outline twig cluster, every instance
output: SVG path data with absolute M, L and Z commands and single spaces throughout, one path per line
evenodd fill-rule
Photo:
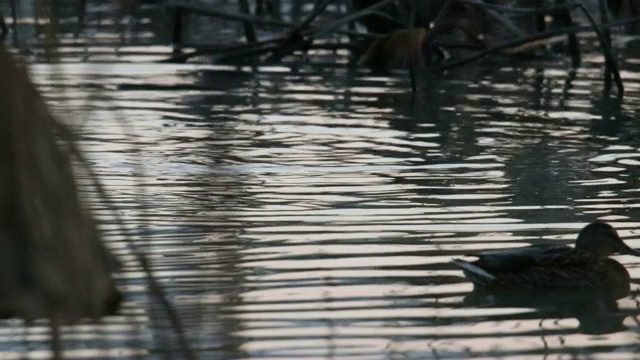
M 425 66 L 431 70 L 441 72 L 465 65 L 491 55 L 508 55 L 521 54 L 566 39 L 568 56 L 572 59 L 572 68 L 580 67 L 581 57 L 576 34 L 590 32 L 596 34 L 605 62 L 605 93 L 611 93 L 612 83 L 616 83 L 616 97 L 620 101 L 625 93 L 611 44 L 610 28 L 640 23 L 640 15 L 612 22 L 608 20 L 606 0 L 600 0 L 600 23 L 596 22 L 593 16 L 581 1 L 557 0 L 555 6 L 544 6 L 544 1 L 530 0 L 526 3 L 540 6 L 517 6 L 518 0 L 487 3 L 483 0 L 444 0 L 430 2 L 440 4 L 426 24 L 414 24 L 424 6 L 418 1 L 403 1 L 408 10 L 403 18 L 385 11 L 396 4 L 398 0 L 356 1 L 360 6 L 331 20 L 319 20 L 319 16 L 327 11 L 327 6 L 335 1 L 330 0 L 316 1 L 313 10 L 298 24 L 251 14 L 247 0 L 238 0 L 239 11 L 233 12 L 190 4 L 176 3 L 169 5 L 174 11 L 173 34 L 173 54 L 166 62 L 183 62 L 196 56 L 207 55 L 214 56 L 218 62 L 276 62 L 295 52 L 304 53 L 311 49 L 326 48 L 352 50 L 355 55 L 362 54 L 362 44 L 374 41 L 359 63 L 375 68 L 384 69 L 398 65 L 410 68 L 413 75 L 415 66 Z M 246 43 L 229 45 L 188 46 L 196 49 L 184 52 L 184 22 L 189 14 L 242 22 L 246 39 Z M 480 17 L 500 26 L 504 36 L 498 41 L 489 41 L 481 37 L 490 29 L 478 28 L 480 24 L 468 18 L 464 19 L 455 11 L 461 8 L 468 9 Z M 371 24 L 372 19 L 379 22 L 386 22 L 386 27 L 376 27 L 395 29 L 385 34 L 357 31 L 354 23 Z M 463 58 L 449 58 L 444 61 L 433 61 L 438 49 L 452 50 L 462 48 L 469 50 Z M 260 40 L 255 29 L 264 27 L 281 28 L 282 32 Z M 524 17 L 535 19 L 537 26 L 532 29 L 523 28 L 514 18 L 520 19 Z M 445 41 L 446 36 L 454 32 L 462 33 L 465 41 L 452 44 Z M 580 17 L 588 21 L 588 25 L 576 25 L 575 17 Z M 544 23 L 547 15 L 554 16 L 554 26 Z M 346 37 L 350 38 L 349 42 L 341 41 Z M 416 25 L 424 30 L 415 30 Z M 341 39 L 332 42 L 326 39 Z

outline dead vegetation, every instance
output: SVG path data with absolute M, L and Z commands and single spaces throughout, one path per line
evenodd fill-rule
M 603 94 L 622 100 L 624 91 L 611 45 L 611 31 L 637 34 L 640 27 L 640 3 L 634 0 L 352 0 L 291 1 L 286 7 L 281 0 L 239 0 L 219 3 L 214 0 L 199 1 L 178 1 L 154 5 L 159 13 L 170 14 L 165 19 L 170 23 L 173 52 L 164 62 L 184 62 L 197 57 L 205 56 L 214 62 L 232 64 L 271 64 L 292 59 L 305 59 L 309 53 L 348 51 L 353 65 L 359 64 L 380 71 L 407 67 L 412 75 L 418 67 L 438 74 L 478 61 L 566 56 L 575 70 L 581 63 L 581 43 L 597 43 L 605 60 Z M 215 24 L 235 24 L 242 29 L 235 40 L 224 39 L 216 43 L 190 43 L 188 31 L 194 21 Z M 75 37 L 79 36 L 87 17 L 87 0 L 76 2 Z M 135 13 L 146 0 L 118 1 L 120 18 L 126 13 Z M 15 11 L 11 11 L 11 27 L 0 22 L 3 38 L 10 27 L 14 40 L 17 36 Z M 51 16 L 49 24 L 59 23 L 51 11 L 40 11 Z M 16 3 L 10 2 L 12 10 Z
M 122 296 L 111 276 L 119 270 L 118 262 L 102 243 L 102 237 L 80 191 L 76 178 L 78 171 L 83 173 L 108 209 L 115 209 L 83 154 L 76 145 L 74 133 L 65 125 L 52 116 L 45 103 L 28 77 L 26 69 L 4 47 L 0 45 L 0 77 L 9 85 L 0 88 L 0 143 L 3 147 L 0 163 L 0 234 L 0 318 L 22 318 L 28 323 L 38 319 L 48 319 L 51 330 L 53 359 L 63 359 L 63 353 L 60 338 L 60 326 L 73 325 L 84 319 L 96 320 L 116 313 L 122 300 Z M 162 304 L 178 336 L 183 353 L 190 359 L 195 359 L 188 346 L 179 320 L 153 275 L 145 255 L 139 251 L 124 228 L 117 212 L 113 211 L 129 246 L 146 273 L 151 295 Z
M 640 5 L 631 0 L 593 0 L 591 8 L 586 7 L 584 1 L 557 0 L 553 2 L 541 0 L 439 0 L 421 1 L 399 0 L 358 0 L 338 2 L 328 0 L 315 2 L 313 9 L 298 22 L 286 22 L 275 12 L 268 16 L 258 16 L 257 11 L 263 7 L 255 6 L 256 14 L 252 14 L 247 0 L 238 0 L 238 12 L 231 12 L 200 5 L 174 3 L 173 43 L 175 48 L 169 62 L 182 62 L 197 56 L 207 55 L 222 63 L 255 63 L 276 62 L 291 56 L 301 56 L 315 49 L 349 50 L 355 62 L 379 70 L 421 67 L 437 73 L 450 70 L 487 57 L 516 58 L 566 54 L 571 60 L 572 68 L 580 67 L 581 59 L 579 34 L 590 34 L 595 38 L 606 61 L 604 92 L 610 93 L 615 82 L 616 98 L 622 99 L 624 92 L 611 46 L 611 28 L 633 31 L 640 20 Z M 184 30 L 189 18 L 195 15 L 240 22 L 245 30 L 245 43 L 214 45 L 189 46 L 190 50 L 184 48 Z M 599 16 L 592 15 L 594 5 Z
M 56 359 L 61 357 L 57 337 L 59 325 L 75 324 L 83 318 L 97 319 L 117 311 L 121 297 L 110 275 L 117 270 L 117 262 L 104 247 L 92 216 L 80 198 L 72 164 L 73 154 L 56 144 L 55 128 L 62 127 L 50 114 L 35 88 L 29 81 L 25 68 L 18 65 L 4 48 L 0 48 L 0 77 L 10 85 L 0 88 L 0 132 L 3 149 L 0 164 L 4 170 L 0 176 L 0 253 L 3 258 L 0 262 L 0 313 L 4 318 L 19 317 L 29 321 L 42 318 L 49 319 L 54 337 L 53 346 Z

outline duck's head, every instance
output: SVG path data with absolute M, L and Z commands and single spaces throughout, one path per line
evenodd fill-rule
M 582 229 L 576 241 L 576 249 L 586 251 L 600 257 L 606 257 L 613 254 L 620 254 L 640 256 L 640 251 L 635 250 L 626 245 L 619 236 L 614 228 L 610 225 L 604 222 L 593 222 Z

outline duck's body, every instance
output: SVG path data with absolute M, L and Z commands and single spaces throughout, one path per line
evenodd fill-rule
M 601 222 L 595 222 L 583 228 L 577 239 L 575 248 L 562 245 L 542 245 L 510 250 L 485 252 L 476 255 L 479 259 L 472 262 L 457 259 L 453 261 L 476 286 L 489 289 L 605 289 L 615 289 L 615 292 L 628 292 L 630 276 L 622 265 L 607 256 L 616 253 L 640 256 L 640 252 L 632 249 L 625 245 L 611 226 Z

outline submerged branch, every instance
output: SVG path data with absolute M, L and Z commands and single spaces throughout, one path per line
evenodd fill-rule
M 471 42 L 479 45 L 476 53 L 468 57 L 435 67 L 438 72 L 461 66 L 495 53 L 517 54 L 542 45 L 550 45 L 548 40 L 560 35 L 568 38 L 569 50 L 574 68 L 580 66 L 581 57 L 576 34 L 586 32 L 594 32 L 600 44 L 605 61 L 605 84 L 609 84 L 611 77 L 615 80 L 619 99 L 624 96 L 624 88 L 607 36 L 609 28 L 640 21 L 640 17 L 607 23 L 606 17 L 599 26 L 581 2 L 559 1 L 553 6 L 525 7 L 511 7 L 478 0 L 449 0 L 441 2 L 435 13 L 435 18 L 429 20 L 431 27 L 421 23 L 415 27 L 428 29 L 424 38 L 412 38 L 417 5 L 412 2 L 407 2 L 409 16 L 405 22 L 386 13 L 385 5 L 400 6 L 393 0 L 365 1 L 364 6 L 346 15 L 320 25 L 316 21 L 332 0 L 317 1 L 312 11 L 297 24 L 250 15 L 245 6 L 239 14 L 201 6 L 177 4 L 170 5 L 182 11 L 223 19 L 243 22 L 246 30 L 249 22 L 254 26 L 276 25 L 288 29 L 276 37 L 243 45 L 195 47 L 195 51 L 185 54 L 178 53 L 163 62 L 182 62 L 194 56 L 214 55 L 222 62 L 261 58 L 269 62 L 278 61 L 298 50 L 307 51 L 312 48 L 315 40 L 329 34 L 347 34 L 351 36 L 373 36 L 342 29 L 347 25 L 375 14 L 393 28 L 394 22 L 406 24 L 395 29 L 405 28 L 409 40 L 397 45 L 388 43 L 401 38 L 391 31 L 380 38 L 386 41 L 385 50 L 394 49 L 401 52 L 388 55 L 385 59 L 394 59 L 406 56 L 430 63 L 431 57 L 430 50 L 437 44 L 438 49 L 450 49 L 436 40 L 455 31 L 457 36 L 466 36 L 458 47 L 472 49 Z M 484 19 L 500 25 L 502 30 L 515 35 L 517 39 L 490 46 L 496 41 L 484 41 L 482 30 L 476 29 L 482 20 L 477 18 L 474 11 L 460 17 L 458 8 L 454 4 L 463 4 L 468 8 L 476 8 Z M 515 14 L 516 18 L 533 15 L 537 21 L 545 14 L 555 14 L 556 23 L 563 28 L 534 33 L 528 35 L 522 26 L 505 14 Z M 589 26 L 573 26 L 572 10 L 580 10 L 589 22 Z M 407 63 L 412 79 L 412 87 L 415 86 L 415 62 Z M 335 44 L 335 48 L 353 49 L 353 45 Z M 365 61 L 360 63 L 395 63 L 383 59 L 379 61 Z M 369 50 L 364 58 L 371 54 Z
M 557 36 L 564 35 L 570 32 L 576 33 L 582 33 L 591 32 L 594 28 L 591 26 L 573 26 L 575 27 L 557 29 L 546 32 L 534 34 L 533 35 L 511 41 L 506 42 L 488 49 L 479 52 L 470 57 L 440 66 L 435 70 L 438 72 L 446 71 L 472 62 L 480 59 L 488 55 L 507 49 L 513 48 L 524 45 L 528 43 L 540 40 L 549 39 Z M 605 27 L 610 28 L 640 22 L 640 17 L 628 19 L 615 22 L 611 22 Z

